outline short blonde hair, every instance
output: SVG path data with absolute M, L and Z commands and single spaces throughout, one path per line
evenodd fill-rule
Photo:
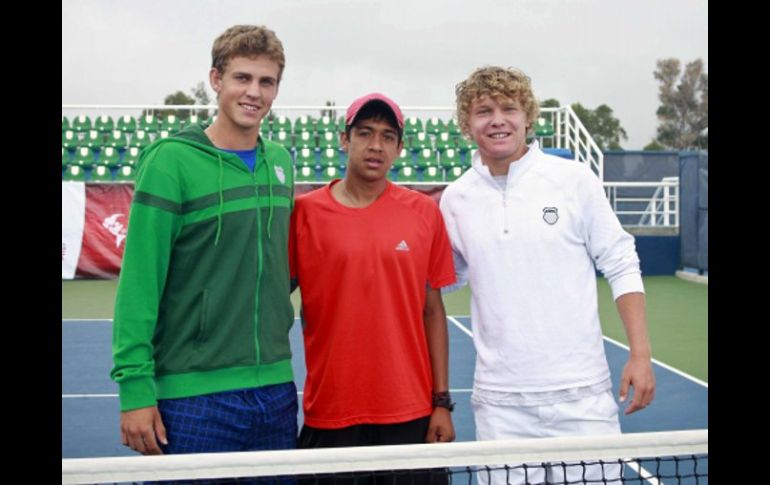
M 223 32 L 214 42 L 212 48 L 212 67 L 221 73 L 224 73 L 228 63 L 233 57 L 240 56 L 251 58 L 259 56 L 265 56 L 279 65 L 278 81 L 280 81 L 285 64 L 285 58 L 282 44 L 273 31 L 263 26 L 247 25 L 236 25 Z
M 539 105 L 532 92 L 531 79 L 521 71 L 513 68 L 505 68 L 497 66 L 485 66 L 475 70 L 467 79 L 456 85 L 456 100 L 458 125 L 465 136 L 470 137 L 469 120 L 472 103 L 484 97 L 489 97 L 499 102 L 502 97 L 516 100 L 520 103 L 527 116 L 528 132 L 532 127 L 539 114 Z

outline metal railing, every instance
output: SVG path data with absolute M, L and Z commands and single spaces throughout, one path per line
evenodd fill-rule
M 679 227 L 679 177 L 665 177 L 659 182 L 603 182 L 606 194 L 614 211 L 624 226 L 665 227 Z

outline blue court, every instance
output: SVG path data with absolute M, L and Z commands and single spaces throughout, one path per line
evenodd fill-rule
M 136 455 L 133 451 L 120 445 L 119 426 L 119 407 L 116 384 L 109 379 L 109 372 L 112 366 L 111 347 L 111 320 L 63 320 L 62 327 L 62 458 L 71 458 Z M 627 433 L 708 428 L 708 385 L 663 364 L 656 364 L 655 369 L 657 384 L 656 398 L 651 406 L 630 416 L 620 415 L 622 430 Z M 458 441 L 472 441 L 476 438 L 470 402 L 475 355 L 471 334 L 472 329 L 469 317 L 449 317 L 450 357 L 450 386 L 457 405 L 453 417 Z M 291 332 L 295 380 L 301 393 L 305 377 L 303 348 L 299 321 L 295 322 Z M 628 352 L 623 346 L 605 339 L 605 348 L 612 374 L 616 395 L 619 380 Z M 302 417 L 300 404 L 299 424 Z

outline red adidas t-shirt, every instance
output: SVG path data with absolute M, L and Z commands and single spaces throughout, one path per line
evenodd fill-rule
M 307 373 L 303 403 L 306 424 L 315 428 L 332 429 L 361 424 L 387 424 L 405 422 L 431 414 L 432 375 L 423 320 L 426 285 L 439 289 L 456 281 L 450 245 L 439 207 L 429 196 L 388 183 L 383 194 L 367 208 L 348 208 L 333 199 L 330 188 L 335 182 L 298 198 L 292 215 L 290 235 L 290 261 L 292 277 L 298 279 L 302 296 Z

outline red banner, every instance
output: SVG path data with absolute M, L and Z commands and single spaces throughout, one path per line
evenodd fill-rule
M 86 195 L 85 226 L 76 277 L 109 279 L 116 278 L 119 274 L 125 243 L 129 211 L 133 193 L 133 184 L 86 184 Z

